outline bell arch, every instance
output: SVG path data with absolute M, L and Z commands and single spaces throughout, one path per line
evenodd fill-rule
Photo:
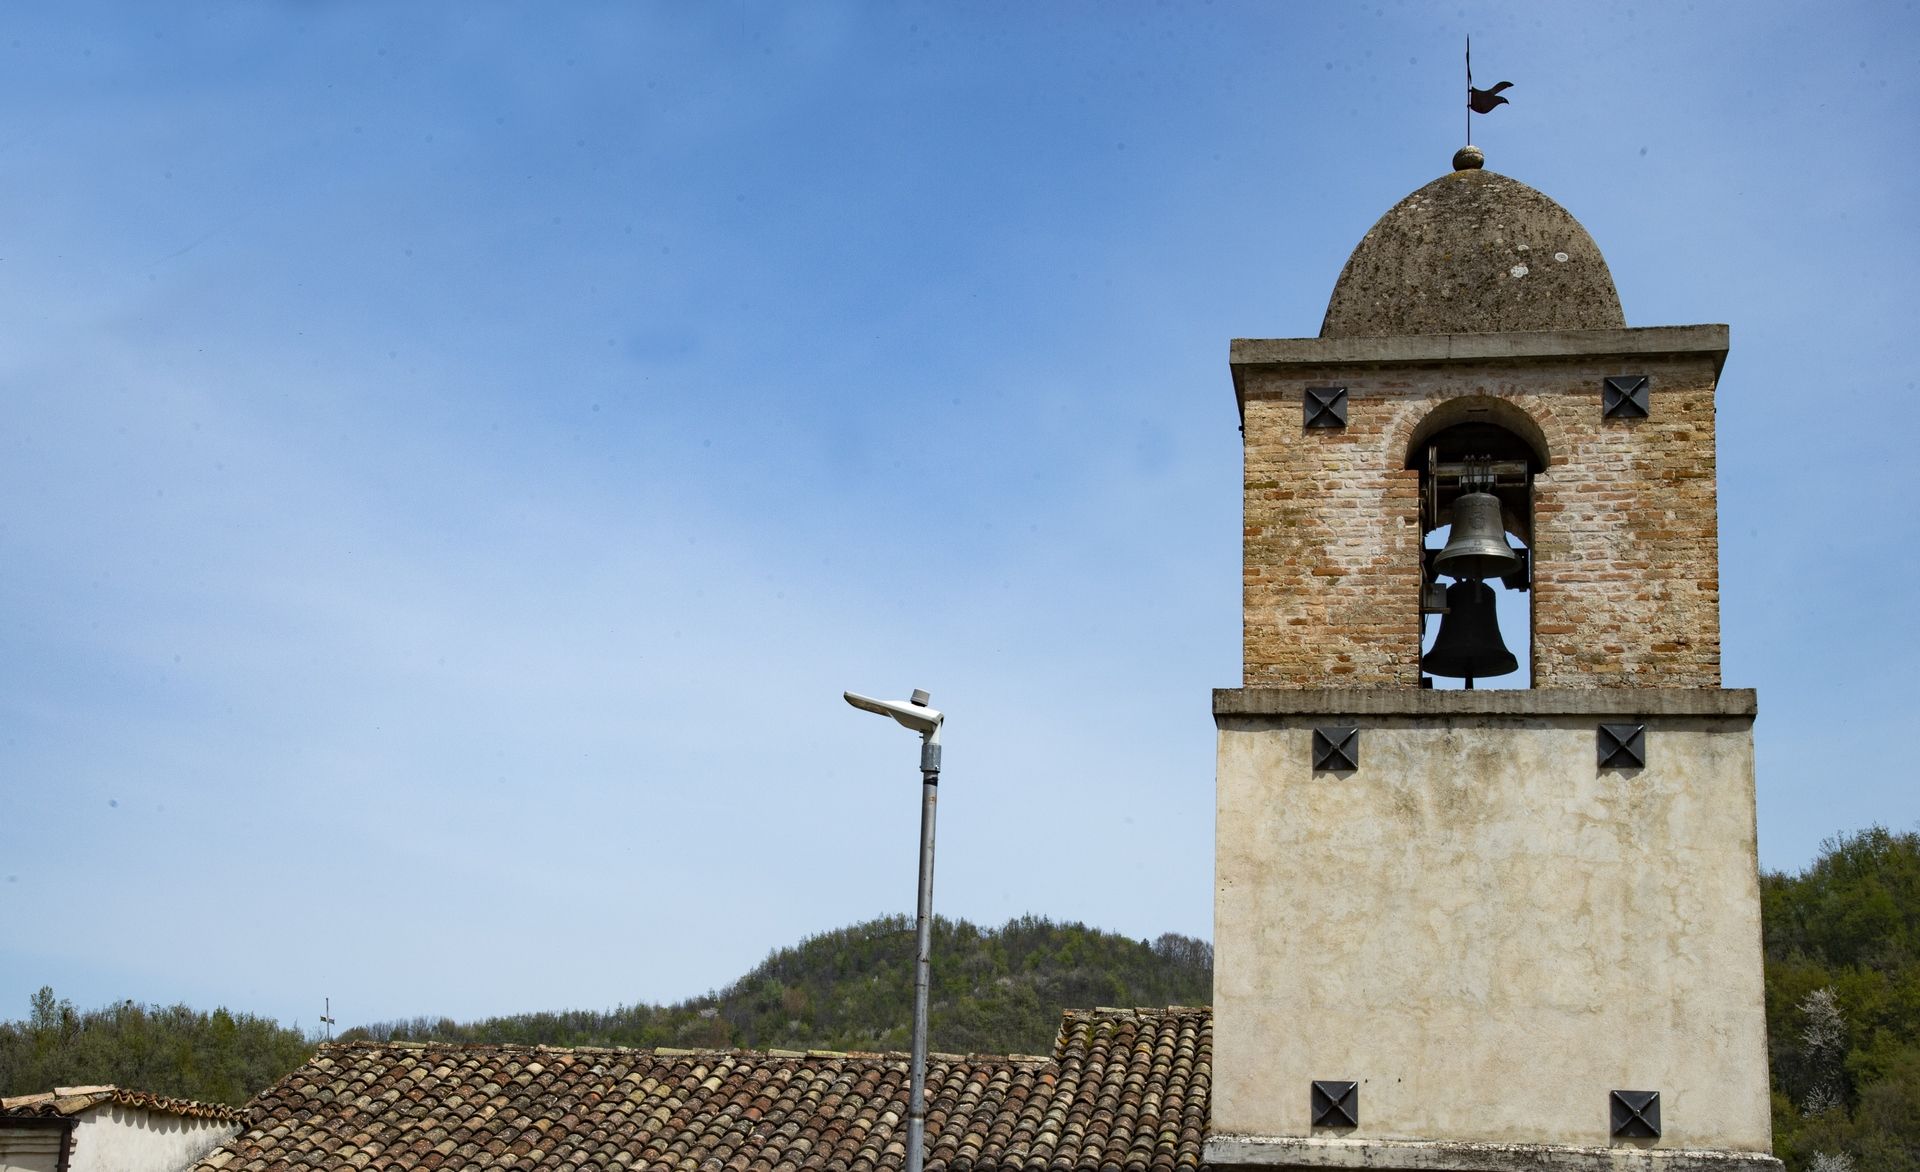
M 1429 440 L 1442 431 L 1460 424 L 1483 423 L 1497 426 L 1509 432 L 1528 448 L 1540 471 L 1553 465 L 1551 449 L 1545 427 L 1527 411 L 1508 399 L 1491 395 L 1476 394 L 1455 397 L 1437 404 L 1415 423 L 1405 442 L 1406 467 L 1414 468 Z
M 1433 686 L 1433 677 L 1462 679 L 1470 689 L 1477 679 L 1499 679 L 1515 673 L 1520 663 L 1503 641 L 1502 627 L 1526 630 L 1527 676 L 1532 674 L 1531 562 L 1534 544 L 1534 476 L 1550 467 L 1553 458 L 1544 429 L 1523 409 L 1509 400 L 1489 395 L 1467 395 L 1441 402 L 1419 419 L 1405 440 L 1404 466 L 1419 473 L 1422 686 Z M 1445 545 L 1428 545 L 1428 536 L 1444 531 Z M 1429 640 L 1428 616 L 1438 616 L 1440 626 Z M 1517 549 L 1508 540 L 1509 533 L 1521 543 Z

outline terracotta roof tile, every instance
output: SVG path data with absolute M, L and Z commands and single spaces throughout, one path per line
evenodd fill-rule
M 464 1045 L 335 1043 L 251 1103 L 253 1125 L 197 1164 L 196 1172 L 276 1172 L 293 1169 L 429 1170 L 444 1167 L 553 1172 L 593 1169 L 641 1172 L 891 1172 L 903 1166 L 909 1065 L 905 1055 L 821 1051 L 756 1053 Z M 1065 1015 L 1053 1057 L 933 1055 L 928 1061 L 928 1172 L 1199 1172 L 1209 1098 L 1211 1027 L 1208 1009 L 1076 1010 Z
M 0 1116 L 69 1116 L 102 1104 L 110 1104 L 187 1117 L 210 1119 L 227 1122 L 244 1122 L 248 1116 L 242 1108 L 162 1096 L 148 1092 L 110 1085 L 59 1087 L 49 1092 L 0 1099 Z

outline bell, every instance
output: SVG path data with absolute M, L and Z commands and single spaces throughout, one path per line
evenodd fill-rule
M 1484 582 L 1468 580 L 1454 583 L 1446 589 L 1448 611 L 1443 616 L 1433 646 L 1421 659 L 1422 670 L 1435 676 L 1469 679 L 1495 677 L 1517 671 L 1517 659 L 1505 646 L 1498 627 L 1493 589 Z
M 1521 559 L 1506 542 L 1499 499 L 1491 493 L 1476 492 L 1461 495 L 1453 502 L 1451 531 L 1447 545 L 1437 555 L 1434 562 L 1435 571 L 1461 580 L 1475 580 L 1504 577 L 1520 568 Z

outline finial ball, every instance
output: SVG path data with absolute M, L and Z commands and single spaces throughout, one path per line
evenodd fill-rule
M 1483 168 L 1485 160 L 1484 152 L 1479 148 L 1471 145 L 1467 145 L 1456 152 L 1453 158 L 1453 167 L 1456 171 Z

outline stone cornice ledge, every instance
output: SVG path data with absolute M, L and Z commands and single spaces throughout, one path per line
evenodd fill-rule
M 1218 717 L 1303 716 L 1402 716 L 1425 717 L 1464 716 L 1690 716 L 1752 719 L 1758 708 L 1753 689 L 1603 688 L 1450 690 L 1410 688 L 1301 689 L 1268 687 L 1214 689 L 1213 712 Z
M 1609 1148 L 1465 1142 L 1212 1135 L 1206 1140 L 1203 1158 L 1211 1168 L 1250 1167 L 1290 1169 L 1366 1169 L 1387 1172 L 1781 1172 L 1782 1162 L 1768 1154 L 1751 1152 L 1625 1147 Z
M 1548 359 L 1611 356 L 1707 353 L 1722 363 L 1729 344 L 1729 328 L 1723 324 L 1561 331 L 1322 338 L 1234 339 L 1229 346 L 1231 367 L 1313 367 L 1330 365 L 1427 363 L 1503 359 Z

